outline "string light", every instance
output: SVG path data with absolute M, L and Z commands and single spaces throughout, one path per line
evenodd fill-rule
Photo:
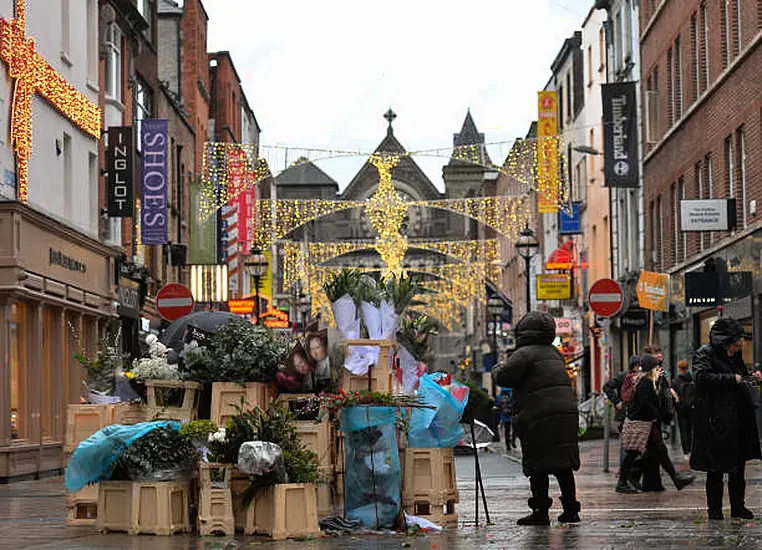
M 26 36 L 26 8 L 24 0 L 15 0 L 16 17 L 10 21 L 0 18 L 0 56 L 7 65 L 10 78 L 15 80 L 11 110 L 10 136 L 16 157 L 19 202 L 26 203 L 28 199 L 28 174 L 32 148 L 32 96 L 36 93 L 46 99 L 51 105 L 85 132 L 99 140 L 101 135 L 101 111 L 98 105 L 87 98 L 64 79 L 41 55 L 36 52 L 34 39 Z

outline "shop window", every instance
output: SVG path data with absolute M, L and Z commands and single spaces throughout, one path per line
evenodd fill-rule
M 56 428 L 61 416 L 60 379 L 60 372 L 56 366 L 60 364 L 60 350 L 58 344 L 60 340 L 60 319 L 58 310 L 48 307 L 44 307 L 43 312 L 42 354 L 41 370 L 41 424 L 43 439 L 54 439 L 58 436 Z
M 22 302 L 12 304 L 10 331 L 10 345 L 11 355 L 10 359 L 11 405 L 10 410 L 11 438 L 15 440 L 25 439 L 27 435 L 28 423 L 27 404 L 27 370 L 28 312 L 26 304 Z

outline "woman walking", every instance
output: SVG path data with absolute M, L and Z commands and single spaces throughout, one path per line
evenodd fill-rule
M 560 487 L 563 512 L 558 518 L 559 522 L 570 523 L 579 522 L 580 505 L 576 498 L 576 486 L 573 472 L 580 467 L 578 440 L 578 410 L 570 379 L 567 373 L 563 355 L 551 344 L 555 338 L 555 320 L 546 313 L 529 312 L 518 322 L 515 331 L 517 349 L 496 373 L 496 383 L 502 387 L 513 388 L 518 413 L 513 419 L 513 427 L 521 442 L 523 471 L 529 479 L 532 496 L 528 501 L 533 513 L 518 520 L 518 525 L 550 525 L 549 512 L 552 502 L 549 496 L 549 474 L 555 475 Z
M 694 375 L 696 386 L 696 405 L 694 411 L 694 428 L 690 463 L 693 470 L 707 471 L 706 488 L 708 518 L 714 520 L 723 520 L 723 476 L 728 473 L 728 488 L 731 518 L 753 519 L 753 514 L 745 505 L 745 461 L 762 458 L 754 411 L 754 406 L 748 386 L 762 379 L 762 375 L 758 370 L 751 374 L 744 363 L 742 356 L 744 329 L 734 318 L 719 318 L 710 330 L 710 343 L 698 349 L 693 358 Z

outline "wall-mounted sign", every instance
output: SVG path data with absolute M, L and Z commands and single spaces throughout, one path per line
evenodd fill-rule
M 648 328 L 648 311 L 645 309 L 638 308 L 634 309 L 629 309 L 619 317 L 619 325 L 622 330 L 627 331 L 636 332 Z
M 753 276 L 751 272 L 708 272 L 695 271 L 685 273 L 685 305 L 689 307 L 713 307 L 725 304 L 752 294 L 753 290 Z
M 735 199 L 709 199 L 705 200 L 680 200 L 681 214 L 681 231 L 686 232 L 717 231 L 730 231 L 736 228 L 736 204 Z
M 255 301 L 253 300 L 228 300 L 228 304 L 229 310 L 232 313 L 245 315 L 250 314 L 254 311 Z
M 141 124 L 141 142 L 142 170 L 141 174 L 142 188 L 141 213 L 141 244 L 165 244 L 168 239 L 168 216 L 167 141 L 168 125 L 167 120 L 159 119 L 144 119 Z
M 559 234 L 571 235 L 583 233 L 582 226 L 580 202 L 571 203 L 570 212 L 563 209 L 559 209 Z
M 108 132 L 108 148 L 106 154 L 107 189 L 107 215 L 112 218 L 127 217 L 132 217 L 134 212 L 133 169 L 133 127 L 109 127 Z
M 567 300 L 571 298 L 571 279 L 569 274 L 541 274 L 536 276 L 537 300 Z
M 556 331 L 556 335 L 567 335 L 573 333 L 573 322 L 571 318 L 555 318 Z
M 638 151 L 638 125 L 635 82 L 623 82 L 602 85 L 604 152 L 604 167 L 605 185 L 609 187 L 632 188 L 637 188 L 639 184 Z
M 120 308 L 127 308 L 134 311 L 135 313 L 140 310 L 140 299 L 139 284 L 136 282 L 121 276 L 117 290 L 117 295 Z
M 87 272 L 87 265 L 84 263 L 66 255 L 60 251 L 49 248 L 49 261 L 50 265 L 57 265 L 66 269 L 83 273 Z

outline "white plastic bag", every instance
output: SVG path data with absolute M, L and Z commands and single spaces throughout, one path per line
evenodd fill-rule
M 399 362 L 402 375 L 401 390 L 404 394 L 413 394 L 416 386 L 419 379 L 418 368 L 419 361 L 414 358 L 407 349 L 400 345 L 398 348 Z

